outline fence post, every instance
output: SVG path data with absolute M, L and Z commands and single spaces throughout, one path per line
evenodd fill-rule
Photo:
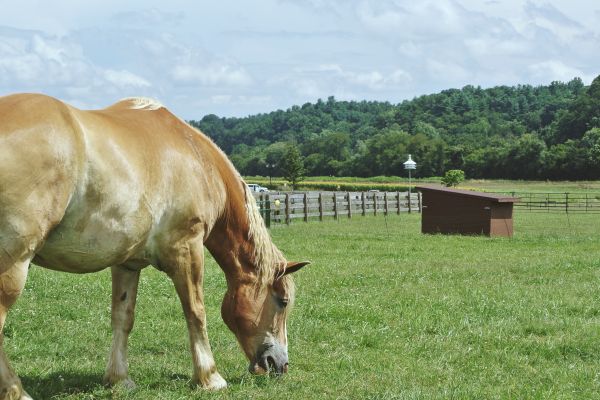
M 388 195 L 387 191 L 385 192 L 384 193 L 384 215 L 387 216 L 388 214 Z
M 265 204 L 264 202 L 265 208 L 265 223 L 267 228 L 270 228 L 271 224 L 271 210 L 270 195 L 267 194 L 266 197 Z
M 304 221 L 307 222 L 308 222 L 308 213 L 309 215 L 308 208 L 308 196 L 307 192 L 305 192 L 303 197 L 304 213 Z
M 401 209 L 401 196 L 399 191 L 396 192 L 397 208 L 397 214 L 400 215 Z
M 362 216 L 365 216 L 366 214 L 366 198 L 364 190 L 362 193 L 361 191 L 361 195 L 362 211 Z
M 377 193 L 379 192 L 373 192 L 374 206 L 374 214 L 376 217 L 377 213 L 378 204 L 377 199 Z
M 336 192 L 334 192 L 333 195 L 333 201 L 334 215 L 334 219 L 338 220 L 338 212 L 337 199 Z
M 412 202 L 411 195 L 412 197 L 410 190 L 408 193 L 407 191 L 408 205 L 408 213 L 411 213 L 412 211 Z
M 351 218 L 352 216 L 352 205 L 351 196 L 350 192 L 347 192 L 348 200 L 347 198 L 348 214 L 348 218 Z
M 418 213 L 422 213 L 422 203 L 421 192 L 417 192 Z
M 289 225 L 290 223 L 291 218 L 290 217 L 290 197 L 289 193 L 286 193 L 285 196 L 285 216 L 286 224 Z
M 588 195 L 589 194 L 585 193 L 585 211 L 587 214 L 588 210 Z
M 319 192 L 318 202 L 319 210 L 319 220 L 322 221 L 323 219 L 323 201 L 322 192 Z

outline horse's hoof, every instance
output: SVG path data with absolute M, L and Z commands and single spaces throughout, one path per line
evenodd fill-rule
M 221 376 L 218 372 L 215 372 L 211 377 L 209 385 L 208 384 L 207 389 L 212 390 L 216 390 L 225 389 L 227 386 L 227 382 Z
M 17 384 L 13 384 L 9 387 L 4 387 L 0 392 L 0 400 L 20 400 L 22 399 L 21 395 L 25 395 L 24 390 L 23 392 Z M 27 399 L 27 397 L 24 398 Z
M 19 400 L 33 400 L 31 396 L 23 390 L 21 396 Z
M 121 387 L 128 390 L 135 389 L 136 385 L 134 381 L 128 377 L 120 379 L 113 379 L 105 377 L 103 381 L 105 386 L 110 387 Z
M 215 372 L 210 375 L 210 377 L 203 382 L 196 382 L 196 384 L 204 389 L 209 390 L 219 390 L 227 388 L 227 383 L 218 372 Z
M 134 381 L 128 377 L 127 378 L 121 381 L 116 384 L 118 386 L 120 386 L 128 390 L 131 390 L 136 388 L 136 385 Z

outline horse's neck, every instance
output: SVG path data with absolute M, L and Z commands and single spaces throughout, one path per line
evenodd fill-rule
M 220 266 L 229 281 L 230 278 L 239 278 L 243 275 L 249 272 L 246 266 L 251 265 L 254 257 L 252 246 L 249 242 L 248 230 L 244 228 L 244 224 L 235 216 L 229 215 L 226 217 L 222 218 L 215 224 L 207 238 L 205 245 Z
M 255 210 L 256 206 L 252 199 L 245 199 L 253 202 L 249 205 L 236 203 L 234 209 L 229 209 L 225 217 L 221 218 L 213 228 L 205 244 L 226 275 L 229 282 L 230 278 L 241 279 L 257 279 L 264 284 L 276 274 L 278 269 L 285 265 L 285 258 L 273 243 L 259 213 Z

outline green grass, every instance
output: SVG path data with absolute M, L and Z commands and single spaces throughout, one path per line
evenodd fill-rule
M 536 192 L 567 192 L 574 193 L 591 192 L 600 193 L 600 181 L 521 181 L 499 180 L 467 180 L 460 185 L 475 189 L 482 189 L 496 191 Z
M 459 188 L 490 191 L 542 192 L 567 192 L 574 193 L 591 192 L 600 193 L 600 181 L 539 181 L 505 180 L 468 179 L 459 184 Z M 399 190 L 405 190 L 408 185 L 408 175 L 400 177 L 392 176 L 379 176 L 366 178 L 352 177 L 307 177 L 300 184 L 300 188 L 306 187 L 316 190 L 336 190 L 339 186 L 339 190 L 359 191 L 373 189 L 394 191 Z M 268 177 L 254 176 L 249 176 L 244 179 L 250 183 L 258 183 L 273 190 L 289 190 L 289 185 L 284 187 L 285 181 L 282 177 L 272 178 L 270 182 Z M 417 175 L 412 181 L 412 185 L 427 184 L 441 184 L 441 177 L 434 177 L 422 178 Z
M 219 308 L 225 285 L 222 273 L 209 257 L 206 284 L 209 332 L 218 367 L 231 386 L 223 392 L 209 393 L 189 387 L 191 364 L 184 320 L 173 287 L 164 274 L 150 268 L 142 272 L 135 327 L 130 340 L 130 372 L 138 387 L 131 391 L 104 388 L 100 384 L 110 343 L 110 273 L 106 272 L 81 276 L 58 273 L 32 267 L 24 294 L 10 312 L 6 332 L 5 348 L 25 386 L 35 399 L 223 399 L 324 398 L 415 399 L 588 399 L 600 397 L 600 215 L 515 214 L 515 235 L 512 239 L 431 235 L 420 235 L 420 215 L 379 216 L 275 226 L 271 234 L 290 260 L 310 259 L 314 263 L 297 274 L 297 302 L 289 321 L 290 373 L 279 380 L 248 375 L 246 362 L 233 337 L 220 319 Z

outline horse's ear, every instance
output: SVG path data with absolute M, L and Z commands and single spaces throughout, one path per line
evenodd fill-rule
M 301 262 L 287 262 L 284 273 L 281 275 L 284 276 L 288 274 L 293 273 L 297 271 L 311 262 L 307 261 L 303 261 Z

